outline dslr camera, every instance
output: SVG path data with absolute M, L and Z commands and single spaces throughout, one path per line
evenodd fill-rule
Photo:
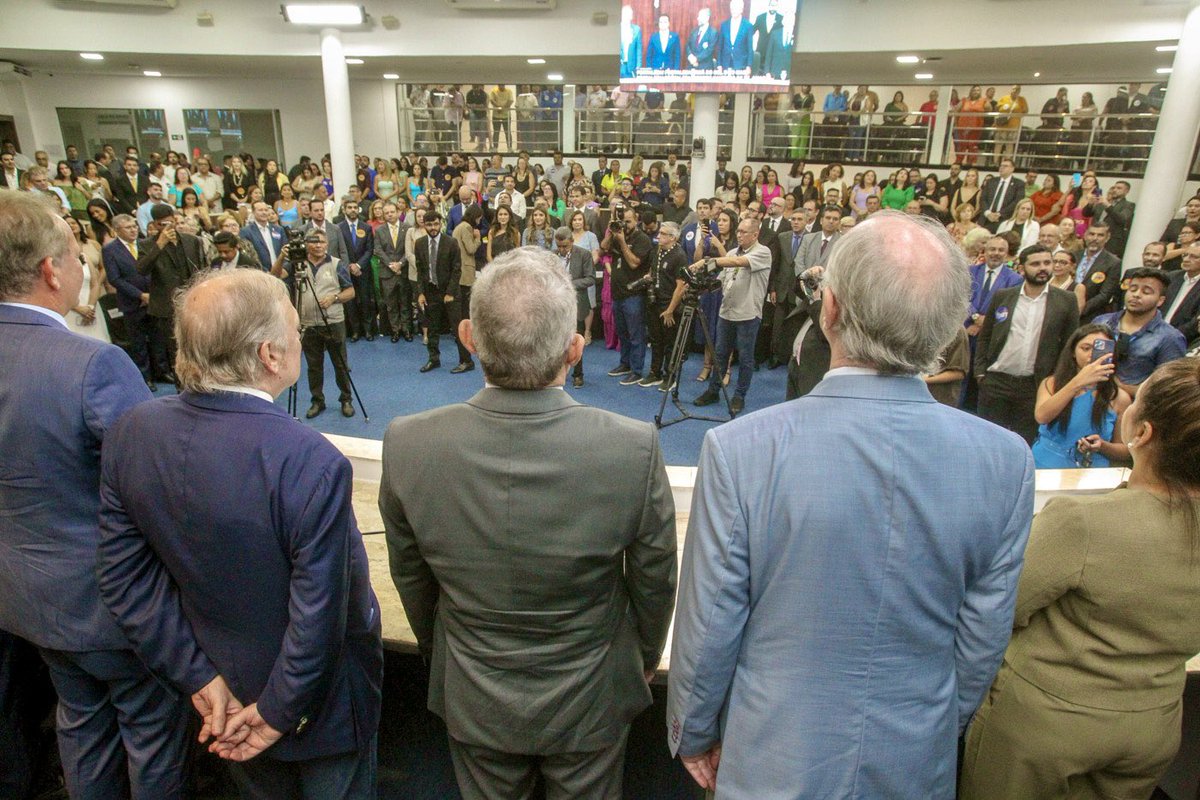
M 653 282 L 652 275 L 647 274 L 627 284 L 626 290 L 634 294 L 645 291 L 646 303 L 653 305 L 657 300 L 657 294 Z
M 285 254 L 288 261 L 293 262 L 301 262 L 305 260 L 307 256 L 307 251 L 305 241 L 305 234 L 298 230 L 288 229 L 288 240 L 285 246 Z

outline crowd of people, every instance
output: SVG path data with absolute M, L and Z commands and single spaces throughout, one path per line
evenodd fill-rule
M 587 256 L 566 226 L 553 232 L 553 250 L 530 243 L 498 255 L 478 273 L 456 343 L 482 366 L 485 387 L 469 401 L 394 420 L 385 435 L 379 500 L 392 578 L 429 670 L 429 708 L 444 719 L 458 791 L 467 800 L 529 796 L 539 779 L 553 797 L 619 798 L 631 721 L 646 708 L 674 617 L 665 722 L 668 746 L 699 785 L 722 796 L 952 797 L 993 800 L 1075 796 L 1148 797 L 1178 749 L 1186 660 L 1200 650 L 1195 574 L 1200 537 L 1200 359 L 1159 359 L 1163 269 L 1131 270 L 1120 311 L 1101 303 L 1082 329 L 1077 296 L 1050 285 L 1056 251 L 1040 242 L 1018 252 L 1019 284 L 995 289 L 1010 241 L 990 234 L 977 266 L 944 225 L 921 213 L 871 212 L 842 233 L 840 207 L 826 205 L 816 232 L 772 234 L 818 262 L 795 284 L 823 341 L 823 376 L 803 397 L 723 424 L 706 433 L 679 570 L 675 507 L 654 426 L 580 404 L 561 388 L 584 356 Z M 186 797 L 191 740 L 223 759 L 243 798 L 374 798 L 383 666 L 380 612 L 352 505 L 352 465 L 324 436 L 294 420 L 274 402 L 298 377 L 313 304 L 329 310 L 353 298 L 352 272 L 324 256 L 334 237 L 312 229 L 303 239 L 313 303 L 295 306 L 285 283 L 299 258 L 260 268 L 199 270 L 170 296 L 179 395 L 154 399 L 133 361 L 117 346 L 66 330 L 86 278 L 82 239 L 46 197 L 0 191 L 0 620 L 0 787 L 20 798 L 29 785 L 31 727 L 46 672 L 58 699 L 57 740 L 70 797 Z M 737 246 L 691 262 L 677 257 L 678 222 L 659 222 L 656 246 L 633 208 L 623 208 L 604 236 L 626 276 L 667 265 L 720 275 L 724 295 L 711 394 L 732 342 L 743 349 L 742 381 L 773 259 L 757 214 L 720 210 Z M 1034 519 L 1035 455 L 1095 426 L 1115 424 L 1120 433 L 1089 452 L 1132 462 L 1128 483 L 1107 494 L 1052 499 Z M 980 416 L 947 407 L 926 387 L 967 333 L 963 318 L 992 290 L 976 338 Z M 449 292 L 439 214 L 427 210 L 418 266 L 422 294 Z M 981 416 L 1021 431 L 1026 392 L 1044 369 L 1034 414 L 1063 433 L 1035 446 Z M 132 249 L 185 250 L 168 205 L 152 207 L 160 238 L 128 241 Z M 1093 220 L 1083 255 L 1097 263 L 1108 231 Z M 1183 253 L 1187 281 L 1200 276 L 1200 244 Z M 240 261 L 235 235 L 221 232 L 222 260 Z M 591 464 L 605 480 L 579 482 L 578 464 Z M 439 454 L 414 468 L 414 452 Z M 638 312 L 621 309 L 627 332 Z

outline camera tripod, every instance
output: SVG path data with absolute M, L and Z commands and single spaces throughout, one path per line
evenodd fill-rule
M 288 266 L 292 276 L 291 298 L 293 305 L 299 313 L 301 306 L 301 297 L 306 289 L 317 300 L 310 270 L 305 260 L 289 260 Z M 369 423 L 369 417 L 352 377 L 349 365 L 342 358 L 342 354 L 337 347 L 329 350 L 335 369 L 344 369 L 353 394 L 357 401 L 365 423 Z M 288 414 L 298 421 L 298 393 L 299 379 L 288 389 Z M 326 329 L 331 325 L 325 310 L 317 301 L 316 306 Z M 302 343 L 306 327 L 301 324 L 300 334 Z
M 679 399 L 679 382 L 682 365 L 686 354 L 699 304 L 699 295 L 695 289 L 688 287 L 683 299 L 681 315 L 673 347 L 669 356 L 663 384 L 667 389 L 663 394 L 658 413 L 654 419 L 657 428 L 661 429 L 688 419 L 721 422 L 729 421 L 733 416 L 713 416 L 692 414 Z M 701 313 L 698 317 L 705 347 L 712 351 L 715 355 L 716 349 L 705 317 Z M 664 422 L 663 418 L 668 396 L 672 401 L 681 416 Z M 727 410 L 729 406 L 729 399 L 726 387 L 722 382 L 720 391 Z

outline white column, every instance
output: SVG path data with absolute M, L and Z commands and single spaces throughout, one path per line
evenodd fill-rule
M 561 128 L 562 136 L 561 149 L 568 153 L 577 151 L 576 88 L 575 84 L 565 84 L 562 88 L 562 107 L 561 111 L 562 117 Z
M 736 93 L 734 101 L 734 119 L 730 157 L 728 167 L 736 171 L 740 170 L 741 166 L 748 163 L 748 152 L 750 144 L 750 135 L 751 127 L 750 120 L 753 103 L 753 96 L 748 93 Z
M 694 152 L 691 160 L 690 199 L 694 208 L 695 199 L 711 197 L 715 192 L 715 173 L 717 165 L 718 137 L 719 95 L 710 93 L 694 95 L 694 113 L 692 131 L 693 138 L 705 138 L 705 156 L 699 159 Z
M 948 163 L 949 159 L 944 159 L 945 154 L 944 145 L 949 127 L 950 98 L 953 87 L 945 86 L 939 88 L 938 106 L 935 116 L 930 146 L 929 162 L 935 164 Z
M 340 198 L 355 181 L 356 173 L 354 158 L 352 123 L 347 65 L 339 30 L 331 28 L 321 30 L 321 57 L 330 153 L 336 202 L 340 202 Z
M 1200 5 L 1195 0 L 1185 20 L 1146 169 L 1127 245 L 1123 266 L 1125 270 L 1141 266 L 1141 252 L 1146 244 L 1157 239 L 1182 202 L 1182 193 L 1200 127 Z

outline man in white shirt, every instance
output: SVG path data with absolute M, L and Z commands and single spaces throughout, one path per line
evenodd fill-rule
M 516 191 L 515 184 L 515 178 L 511 175 L 506 175 L 503 180 L 503 189 L 493 200 L 492 205 L 493 209 L 497 208 L 500 204 L 500 200 L 501 196 L 507 196 L 511 202 L 511 210 L 514 216 L 524 221 L 526 215 L 527 209 L 525 197 L 521 192 Z
M 63 190 L 50 184 L 47 170 L 40 166 L 36 166 L 27 171 L 31 192 L 55 197 L 60 205 L 61 213 L 70 213 L 70 204 Z
M 1200 319 L 1200 241 L 1187 246 L 1181 258 L 1183 273 L 1177 273 L 1172 277 L 1166 293 L 1163 315 L 1164 320 L 1182 333 L 1191 342 L 1200 337 L 1198 326 Z

